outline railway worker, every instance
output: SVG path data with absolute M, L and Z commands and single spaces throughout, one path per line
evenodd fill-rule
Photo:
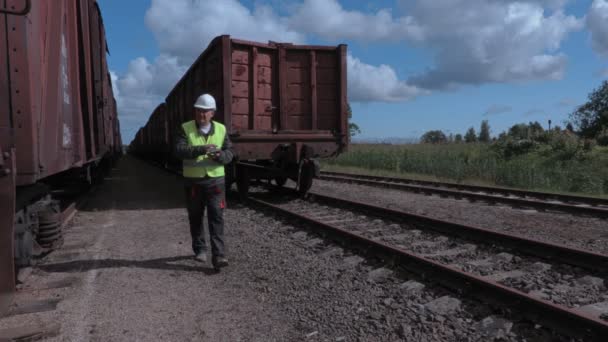
M 215 98 L 208 94 L 200 95 L 194 105 L 194 119 L 183 124 L 176 135 L 175 153 L 176 157 L 183 160 L 183 173 L 187 207 L 193 250 L 196 261 L 207 262 L 207 248 L 204 235 L 203 220 L 205 208 L 207 209 L 208 222 L 213 266 L 217 269 L 229 265 L 225 254 L 223 209 L 225 208 L 225 194 L 224 165 L 229 163 L 233 158 L 232 144 L 228 136 L 224 125 L 212 120 L 216 110 Z

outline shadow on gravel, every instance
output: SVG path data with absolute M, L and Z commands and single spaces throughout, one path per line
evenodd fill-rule
M 80 210 L 85 211 L 128 210 L 153 210 L 185 208 L 184 190 L 181 176 L 169 173 L 160 168 L 126 155 L 120 159 L 103 182 L 95 191 L 91 193 Z
M 96 269 L 121 268 L 137 268 L 192 272 L 204 273 L 206 275 L 214 275 L 219 273 L 210 266 L 192 266 L 175 262 L 189 261 L 191 263 L 195 263 L 191 256 L 177 256 L 179 257 L 162 258 L 146 260 L 101 259 L 97 260 L 82 260 L 60 263 L 42 265 L 38 265 L 37 268 L 46 272 L 68 273 L 77 272 L 83 272 Z

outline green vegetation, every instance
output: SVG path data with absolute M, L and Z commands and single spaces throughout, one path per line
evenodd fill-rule
M 326 161 L 323 169 L 332 169 L 350 167 L 363 169 L 395 176 L 409 177 L 419 174 L 418 178 L 445 180 L 475 184 L 485 184 L 547 191 L 601 195 L 608 195 L 608 148 L 595 146 L 592 150 L 585 151 L 585 145 L 573 147 L 559 138 L 551 145 L 536 145 L 528 147 L 482 144 L 424 144 L 402 145 L 352 144 L 348 152 L 335 159 Z M 505 156 L 511 152 L 510 158 Z
M 603 81 L 602 85 L 590 93 L 588 97 L 588 102 L 577 108 L 570 116 L 570 118 L 578 130 L 579 135 L 584 138 L 593 138 L 597 139 L 601 136 L 606 136 L 608 132 L 608 81 Z
M 361 172 L 428 179 L 448 180 L 467 183 L 493 185 L 554 192 L 581 193 L 599 196 L 608 196 L 608 81 L 604 81 L 601 87 L 589 94 L 589 101 L 575 110 L 571 115 L 565 130 L 558 126 L 545 130 L 539 122 L 516 124 L 492 139 L 488 120 L 483 120 L 478 136 L 474 127 L 470 127 L 464 136 L 460 134 L 446 136 L 441 130 L 431 130 L 422 135 L 420 144 L 403 145 L 353 144 L 348 152 L 324 164 L 324 169 L 343 170 L 348 167 Z

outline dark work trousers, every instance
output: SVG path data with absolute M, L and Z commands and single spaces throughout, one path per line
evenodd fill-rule
M 185 185 L 187 208 L 191 234 L 192 238 L 192 247 L 195 254 L 205 253 L 207 249 L 206 244 L 203 225 L 203 216 L 207 208 L 208 224 L 212 255 L 214 257 L 225 257 L 224 234 L 224 222 L 223 213 L 225 206 L 225 186 L 223 182 L 219 184 L 203 185 L 199 184 Z

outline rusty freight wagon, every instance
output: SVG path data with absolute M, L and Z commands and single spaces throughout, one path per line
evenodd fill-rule
M 225 124 L 237 155 L 237 162 L 227 166 L 226 172 L 228 186 L 236 180 L 239 192 L 246 193 L 250 179 L 272 179 L 281 186 L 289 178 L 294 180 L 301 191 L 306 192 L 311 186 L 313 177 L 319 171 L 315 158 L 334 156 L 342 152 L 348 144 L 346 77 L 346 45 L 332 46 L 312 46 L 270 42 L 266 44 L 235 39 L 225 35 L 215 38 L 193 64 L 168 95 L 163 108 L 157 108 L 146 126 L 142 128 L 144 136 L 154 136 L 154 146 L 145 144 L 131 150 L 143 157 L 151 159 L 164 158 L 161 163 L 177 169 L 182 165 L 166 153 L 174 143 L 173 136 L 183 123 L 193 119 L 193 105 L 199 94 L 210 93 L 215 97 L 218 109 L 214 119 Z M 141 143 L 136 139 L 135 144 Z
M 107 48 L 102 18 L 95 0 L 0 0 L 0 104 L 0 314 L 5 310 L 15 286 L 16 267 L 29 264 L 33 255 L 52 246 L 61 236 L 62 207 L 53 197 L 70 186 L 99 180 L 114 158 L 121 153 L 121 141 L 116 110 L 106 58 Z

